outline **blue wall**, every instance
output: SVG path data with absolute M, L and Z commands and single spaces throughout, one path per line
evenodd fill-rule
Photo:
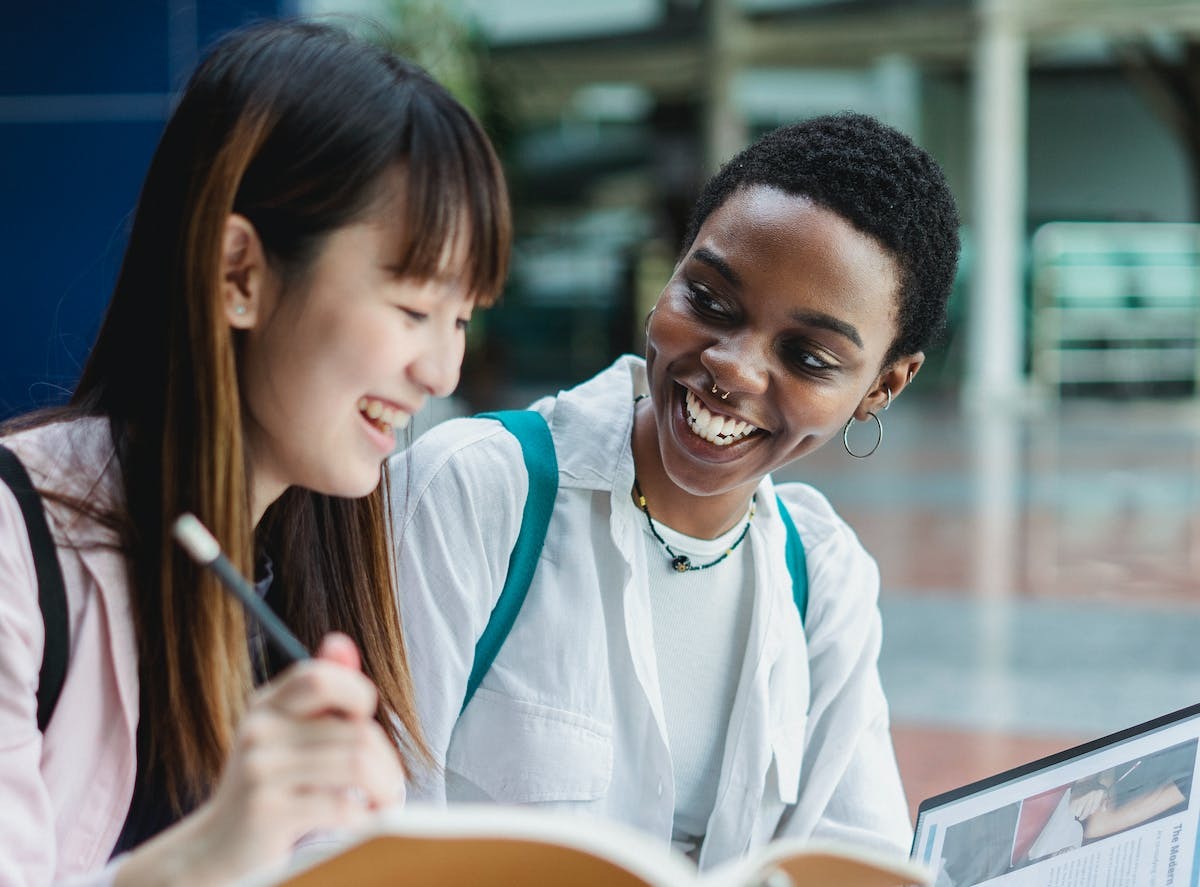
M 64 402 L 74 384 L 103 315 L 118 268 L 141 181 L 170 108 L 172 93 L 182 86 L 201 53 L 218 35 L 249 20 L 292 12 L 290 0 L 116 0 L 108 3 L 76 2 L 11 4 L 0 27 L 0 322 L 0 419 L 39 406 Z

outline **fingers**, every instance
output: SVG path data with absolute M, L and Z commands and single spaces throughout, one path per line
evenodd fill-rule
M 379 699 L 374 685 L 358 670 L 359 658 L 354 644 L 346 636 L 332 635 L 324 640 L 318 658 L 295 664 L 253 696 L 237 732 L 227 763 L 213 795 L 192 818 L 190 843 L 237 872 L 282 856 L 301 836 L 313 830 L 354 826 L 373 810 L 398 803 L 404 798 L 404 774 L 400 759 L 382 726 L 374 719 Z
M 288 772 L 292 779 L 292 791 L 296 794 L 324 793 L 333 796 L 347 796 L 370 810 L 392 805 L 403 796 L 403 771 L 398 765 L 395 753 L 383 738 L 380 730 L 378 743 L 371 742 L 371 748 L 325 745 L 305 750 L 296 757 Z
M 372 682 L 360 672 L 326 659 L 319 658 L 295 664 L 287 669 L 261 693 L 259 700 L 286 715 L 297 718 L 309 718 L 329 714 L 336 714 L 351 718 L 369 718 L 374 716 L 377 704 L 377 692 Z
M 282 728 L 276 723 L 263 730 L 259 723 L 249 723 L 240 745 L 242 778 L 254 790 L 263 790 L 284 797 L 307 793 L 352 794 L 358 797 L 360 803 L 372 808 L 394 803 L 402 796 L 404 774 L 395 751 L 380 727 L 372 722 L 338 722 L 322 718 L 299 727 Z
M 355 794 L 361 804 L 374 807 L 395 803 L 403 794 L 404 774 L 396 751 L 375 718 L 378 691 L 358 669 L 359 659 L 356 646 L 347 636 L 333 632 L 323 640 L 318 658 L 293 665 L 253 700 L 241 726 L 239 745 L 256 781 L 279 782 L 284 792 Z
M 317 654 L 318 658 L 334 662 L 354 671 L 361 671 L 361 658 L 358 650 L 352 639 L 340 632 L 333 632 L 326 635 L 323 639 Z

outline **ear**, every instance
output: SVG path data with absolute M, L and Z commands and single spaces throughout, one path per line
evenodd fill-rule
M 866 420 L 868 411 L 878 414 L 889 407 L 891 403 L 912 381 L 924 363 L 925 357 L 924 352 L 918 352 L 900 358 L 882 372 L 874 385 L 860 404 L 855 414 L 855 418 L 861 421 Z
M 242 215 L 232 214 L 227 217 L 223 231 L 220 272 L 220 297 L 226 321 L 233 329 L 251 329 L 257 325 L 263 306 L 263 291 L 268 269 L 261 241 L 252 223 Z

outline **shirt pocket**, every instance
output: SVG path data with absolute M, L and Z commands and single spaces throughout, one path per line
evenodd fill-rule
M 779 797 L 783 804 L 789 805 L 797 803 L 799 783 L 803 759 L 806 717 L 794 721 L 774 726 L 771 732 L 771 742 L 775 775 L 777 779 L 777 788 Z
M 447 783 L 465 781 L 496 802 L 525 803 L 564 801 L 592 801 L 606 796 L 612 778 L 613 746 L 611 725 L 575 712 L 513 698 L 481 687 L 457 724 L 451 738 L 446 761 Z

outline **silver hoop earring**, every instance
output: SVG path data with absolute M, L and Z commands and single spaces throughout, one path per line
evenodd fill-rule
M 889 387 L 885 386 L 885 390 L 887 395 L 886 403 L 883 409 L 885 411 L 889 409 L 892 403 L 892 393 Z
M 848 441 L 848 437 L 851 426 L 855 420 L 853 416 L 848 420 L 844 428 L 843 435 L 843 442 L 846 452 L 851 456 L 858 459 L 864 459 L 872 455 L 878 448 L 882 442 L 883 436 L 883 426 L 879 417 L 873 411 L 868 411 L 867 414 L 876 424 L 878 431 L 878 436 L 874 445 L 866 452 L 861 454 L 853 451 L 850 446 Z
M 725 392 L 719 395 L 721 400 L 727 400 L 730 393 L 729 391 L 723 391 Z M 711 394 L 718 395 L 718 388 L 715 382 L 711 389 Z

